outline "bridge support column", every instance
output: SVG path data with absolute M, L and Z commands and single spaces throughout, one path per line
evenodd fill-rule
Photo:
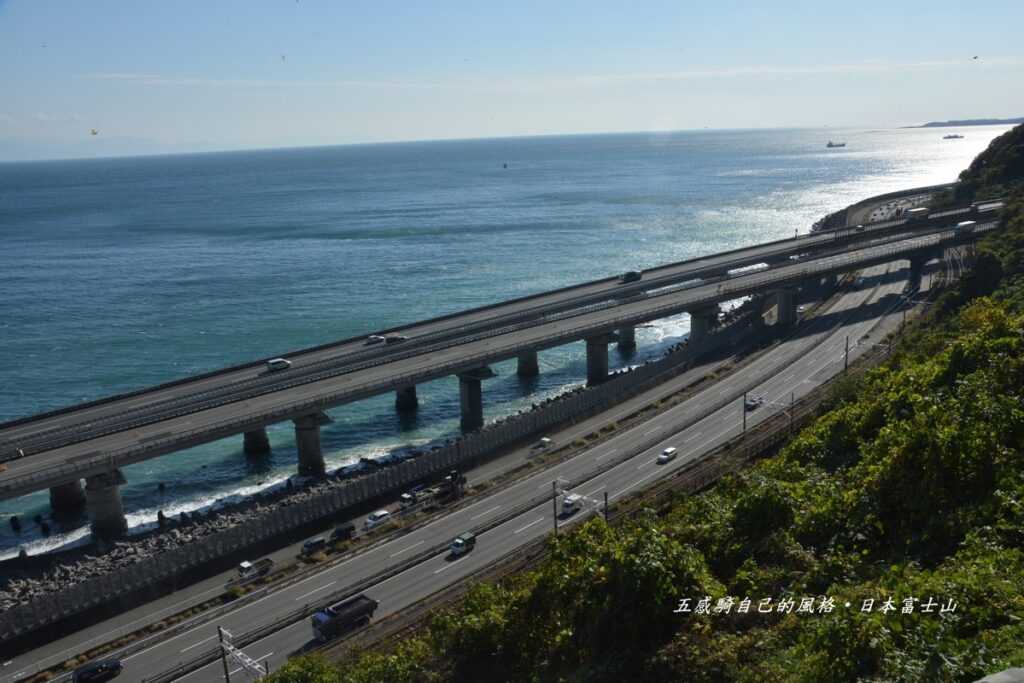
M 690 327 L 689 342 L 692 344 L 702 341 L 718 324 L 718 319 L 720 310 L 718 304 L 714 304 L 709 306 L 688 311 L 690 318 Z
M 634 351 L 637 346 L 634 326 L 626 326 L 628 327 L 623 327 L 618 330 L 618 339 L 617 348 L 621 351 Z
M 518 354 L 517 367 L 517 375 L 521 377 L 533 377 L 539 375 L 538 353 L 536 350 L 522 351 Z
M 794 324 L 797 319 L 797 311 L 795 290 L 791 289 L 780 289 L 775 291 L 776 305 L 776 325 L 786 326 Z
M 118 468 L 113 471 L 87 477 L 85 489 L 86 502 L 93 538 L 108 540 L 120 538 L 127 534 L 127 523 L 124 513 L 120 488 L 126 481 L 122 473 Z
M 483 426 L 482 380 L 496 376 L 488 366 L 462 373 L 458 375 L 460 394 L 461 418 L 460 425 L 463 432 L 470 432 L 476 430 Z
M 264 455 L 270 452 L 271 448 L 266 429 L 262 427 L 258 429 L 245 432 L 243 439 L 243 447 L 244 453 L 248 456 Z
M 925 263 L 930 259 L 930 255 L 919 254 L 915 254 L 910 257 L 910 266 L 908 278 L 908 286 L 911 291 L 918 291 L 921 286 Z
M 320 426 L 331 421 L 329 417 L 322 412 L 294 419 L 298 457 L 298 474 L 302 476 L 320 477 L 325 474 L 325 464 L 321 447 Z
M 602 383 L 608 379 L 608 345 L 614 338 L 606 334 L 586 339 L 587 371 L 587 386 L 593 386 Z
M 418 406 L 418 399 L 416 385 L 412 385 L 397 389 L 395 403 L 396 409 L 401 412 L 411 412 L 417 410 Z
M 82 508 L 86 500 L 84 491 L 80 480 L 76 480 L 50 488 L 50 502 L 52 510 L 59 513 L 68 513 L 75 512 Z

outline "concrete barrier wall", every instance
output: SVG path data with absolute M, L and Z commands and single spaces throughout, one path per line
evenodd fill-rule
M 538 409 L 508 417 L 427 454 L 318 493 L 300 502 L 272 508 L 243 523 L 158 555 L 145 558 L 134 564 L 14 607 L 0 615 L 0 643 L 168 580 L 173 576 L 318 520 L 336 517 L 345 510 L 385 494 L 399 492 L 415 482 L 442 475 L 454 467 L 461 468 L 501 447 L 539 433 L 556 425 L 579 419 L 636 395 L 684 371 L 693 360 L 710 350 L 740 341 L 756 333 L 747 319 L 709 334 L 699 345 L 691 345 L 661 359 L 615 375 L 599 386 L 567 393 L 542 405 Z

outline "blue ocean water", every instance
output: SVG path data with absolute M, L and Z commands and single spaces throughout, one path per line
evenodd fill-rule
M 0 422 L 236 363 L 571 283 L 804 232 L 820 216 L 873 194 L 950 180 L 1005 127 L 978 127 L 949 142 L 935 129 L 719 131 L 432 142 L 116 159 L 0 164 Z M 123 495 L 133 526 L 152 522 L 160 508 L 171 515 L 280 482 L 295 470 L 290 422 L 269 428 L 274 454 L 263 462 L 246 461 L 238 437 L 128 467 Z M 459 426 L 457 382 L 449 378 L 419 387 L 420 409 L 415 418 L 398 418 L 390 395 L 336 408 L 322 438 L 331 465 L 454 434 Z M 528 383 L 517 379 L 512 362 L 496 366 L 500 376 L 484 385 L 487 417 L 503 416 L 585 380 L 582 343 L 541 353 L 541 377 Z M 51 521 L 58 533 L 44 540 L 33 523 L 16 536 L 6 524 L 0 527 L 0 557 L 23 545 L 34 552 L 84 536 L 85 519 Z M 638 330 L 639 352 L 611 360 L 620 367 L 658 355 L 689 329 L 685 315 Z M 0 516 L 49 514 L 46 492 L 0 503 Z M 843 139 L 847 148 L 825 149 L 827 139 Z

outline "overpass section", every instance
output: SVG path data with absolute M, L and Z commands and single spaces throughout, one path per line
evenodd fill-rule
M 588 382 L 599 383 L 607 377 L 609 343 L 636 344 L 631 333 L 637 324 L 687 311 L 694 317 L 692 339 L 696 341 L 716 322 L 720 302 L 755 294 L 774 293 L 783 325 L 795 320 L 794 289 L 806 282 L 904 257 L 921 263 L 945 247 L 971 242 L 976 236 L 940 230 L 931 222 L 915 237 L 897 240 L 908 227 L 900 220 L 889 238 L 868 230 L 793 240 L 755 248 L 763 264 L 769 253 L 778 255 L 763 271 L 739 272 L 725 266 L 755 258 L 748 255 L 737 258 L 719 256 L 646 271 L 641 281 L 627 286 L 601 280 L 602 293 L 584 295 L 583 304 L 564 309 L 567 299 L 517 317 L 484 315 L 485 325 L 441 329 L 379 350 L 361 351 L 361 343 L 341 362 L 314 363 L 221 386 L 210 386 L 210 377 L 198 380 L 200 391 L 190 392 L 188 382 L 150 395 L 145 393 L 86 407 L 82 418 L 73 410 L 15 423 L 0 433 L 9 445 L 32 452 L 8 463 L 8 471 L 0 473 L 0 498 L 11 498 L 48 487 L 55 505 L 80 503 L 82 477 L 95 533 L 110 537 L 124 532 L 118 489 L 123 482 L 119 467 L 242 432 L 251 451 L 266 447 L 265 425 L 286 419 L 295 422 L 300 473 L 316 476 L 324 471 L 318 428 L 327 420 L 325 409 L 389 391 L 397 391 L 399 408 L 411 409 L 415 402 L 415 384 L 449 375 L 459 376 L 463 429 L 472 430 L 483 424 L 482 383 L 490 374 L 489 363 L 518 357 L 520 373 L 536 372 L 536 351 L 583 339 L 587 345 Z M 803 255 L 826 246 L 836 254 L 807 260 Z M 961 212 L 941 219 L 946 223 L 964 216 Z M 978 227 L 978 234 L 995 226 L 989 222 Z

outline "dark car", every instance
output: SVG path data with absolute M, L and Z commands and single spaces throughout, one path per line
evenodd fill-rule
M 89 663 L 74 670 L 72 677 L 73 683 L 90 683 L 110 680 L 118 676 L 122 670 L 122 665 L 120 661 L 115 659 L 108 659 Z
M 350 540 L 353 536 L 355 532 L 355 525 L 351 523 L 346 523 L 335 528 L 332 533 L 330 539 L 332 542 L 344 540 Z

